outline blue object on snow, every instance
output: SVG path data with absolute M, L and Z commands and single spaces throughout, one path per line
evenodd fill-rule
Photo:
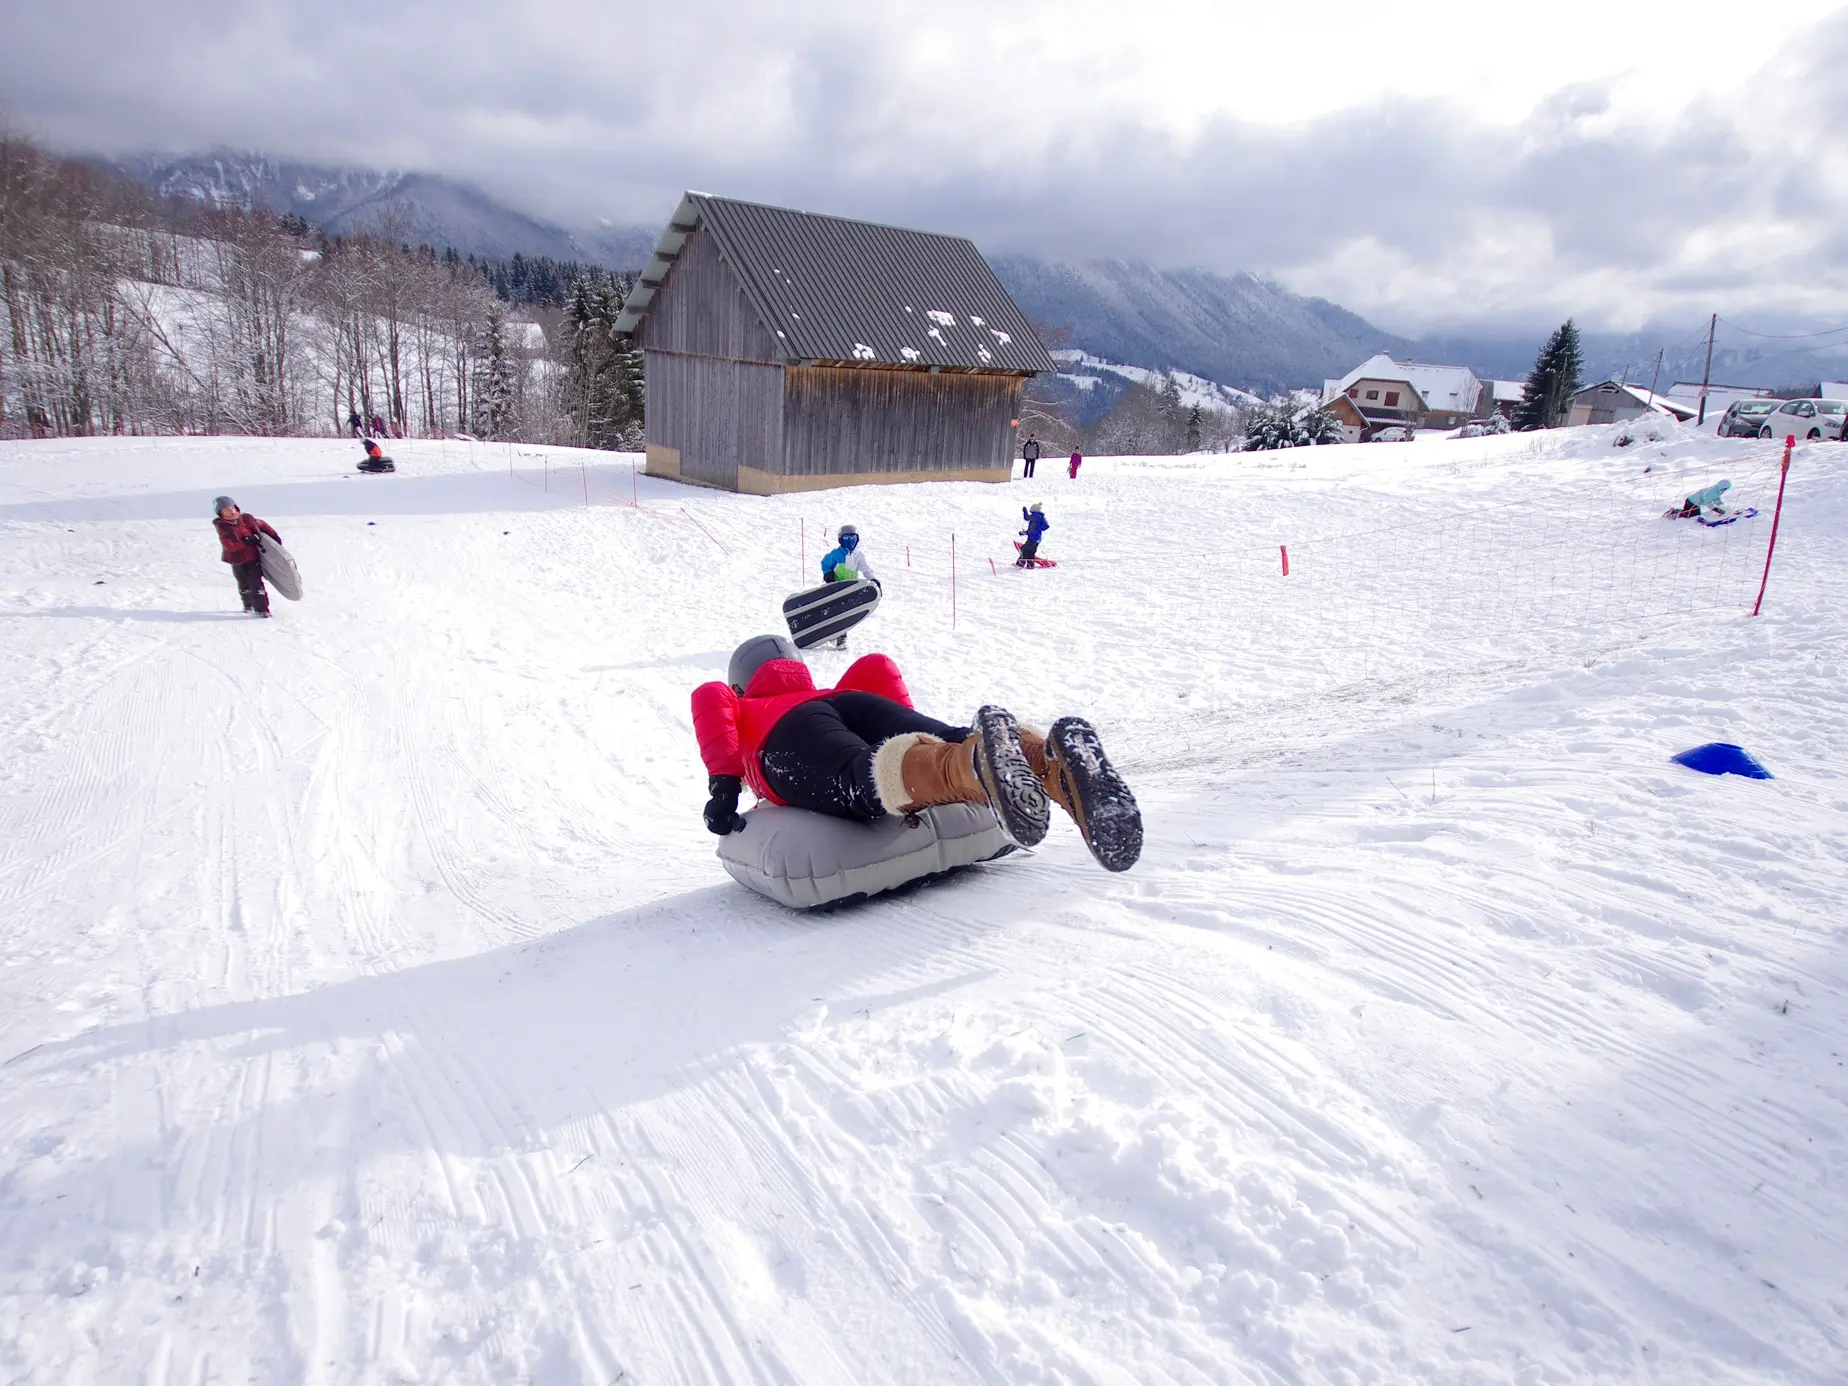
M 1740 746 L 1729 743 L 1707 743 L 1676 755 L 1670 758 L 1675 762 L 1705 774 L 1716 775 L 1733 774 L 1748 778 L 1766 780 L 1775 778 L 1766 768 Z

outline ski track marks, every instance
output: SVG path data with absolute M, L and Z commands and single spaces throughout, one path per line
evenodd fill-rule
M 645 510 L 572 507 L 456 445 L 406 444 L 399 478 L 342 480 L 345 445 L 208 440 L 1 445 L 0 573 L 0 1378 L 35 1382 L 1260 1383 L 1834 1382 L 1848 1353 L 1848 1219 L 1834 1175 L 1848 1131 L 1841 940 L 1848 907 L 1840 541 L 1848 493 L 1812 468 L 1799 479 L 1765 621 L 1699 618 L 1458 652 L 1421 618 L 1368 645 L 1307 584 L 1240 612 L 1271 558 L 1217 560 L 1223 584 L 1167 639 L 1094 552 L 1159 552 L 1175 512 L 1255 539 L 1415 522 L 1431 505 L 1609 474 L 1607 438 L 1582 430 L 1453 450 L 1327 449 L 1285 468 L 1258 458 L 1221 494 L 1213 462 L 1095 460 L 1075 487 L 1044 486 L 1068 562 L 1049 583 L 963 574 L 961 621 L 947 626 L 947 533 L 975 566 L 1002 493 L 971 486 L 753 500 L 644 483 Z M 1031 721 L 1091 715 L 1144 803 L 1149 850 L 1126 877 L 1098 874 L 1067 824 L 1036 852 L 858 910 L 798 918 L 736 890 L 712 865 L 685 697 L 798 579 L 799 542 L 852 517 L 868 533 L 891 600 L 847 656 L 815 655 L 823 679 L 869 647 L 893 652 L 925 709 L 951 716 L 1000 700 Z M 310 583 L 267 624 L 238 618 L 201 506 L 227 485 L 284 532 Z M 1703 739 L 1742 740 L 1777 769 L 1770 785 L 1696 779 L 1664 758 Z M 1683 470 L 1748 454 L 1686 440 L 1654 450 Z

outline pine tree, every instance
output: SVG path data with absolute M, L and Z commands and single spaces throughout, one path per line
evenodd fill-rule
M 1549 339 L 1539 353 L 1525 383 L 1524 397 L 1514 416 L 1514 428 L 1524 430 L 1558 427 L 1564 421 L 1574 396 L 1582 386 L 1582 359 L 1578 330 L 1569 318 Z
M 497 302 L 489 307 L 478 350 L 474 391 L 474 433 L 485 439 L 497 439 L 505 435 L 514 422 L 516 399 L 515 362 L 509 345 L 505 312 Z
M 1201 447 L 1203 416 L 1201 405 L 1196 402 L 1189 410 L 1186 427 L 1186 452 L 1193 453 L 1200 451 Z

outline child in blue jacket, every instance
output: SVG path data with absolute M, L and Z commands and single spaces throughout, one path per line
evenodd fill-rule
M 1028 528 L 1021 532 L 1025 535 L 1025 541 L 1021 548 L 1015 566 L 1028 567 L 1036 556 L 1041 538 L 1050 525 L 1042 512 L 1042 503 L 1036 502 L 1029 508 L 1023 508 L 1022 514 Z

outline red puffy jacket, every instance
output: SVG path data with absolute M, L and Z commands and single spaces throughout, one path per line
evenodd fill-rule
M 834 689 L 816 689 L 806 665 L 797 660 L 777 659 L 763 664 L 740 696 L 725 682 L 708 682 L 692 693 L 692 715 L 702 758 L 709 774 L 741 776 L 759 797 L 774 803 L 783 803 L 766 784 L 759 761 L 760 748 L 774 726 L 791 708 L 838 691 L 871 692 L 912 707 L 907 687 L 896 664 L 885 654 L 868 654 L 851 665 Z
M 280 535 L 268 524 L 246 513 L 240 513 L 235 521 L 227 521 L 222 517 L 214 517 L 213 524 L 221 541 L 223 561 L 231 564 L 261 562 L 261 555 L 255 539 L 259 532 L 267 534 L 277 542 L 281 542 Z

